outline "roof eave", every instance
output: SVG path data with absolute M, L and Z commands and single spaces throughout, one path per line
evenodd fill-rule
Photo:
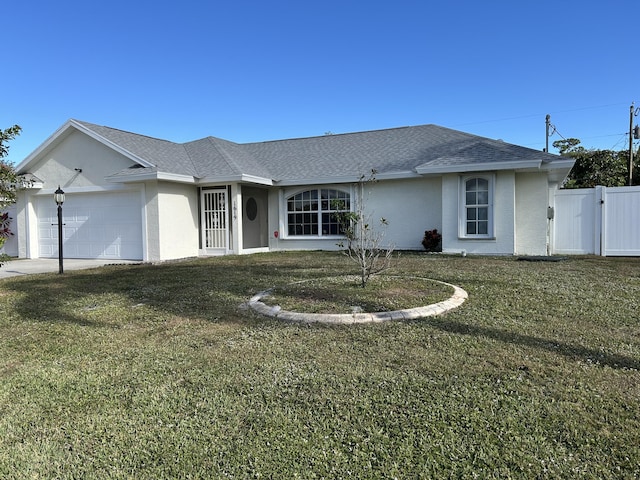
M 562 158 L 564 159 L 555 160 L 552 162 L 546 163 L 542 165 L 541 170 L 547 172 L 549 180 L 553 182 L 560 183 L 564 181 L 571 171 L 575 163 L 575 159 L 567 158 Z
M 144 170 L 139 173 L 117 174 L 111 175 L 105 178 L 108 182 L 117 183 L 129 183 L 154 180 L 161 180 L 179 183 L 194 184 L 196 183 L 196 178 L 192 176 L 163 172 L 145 172 Z
M 82 132 L 97 141 L 128 158 L 143 167 L 154 167 L 154 165 L 105 138 L 71 118 L 59 128 L 38 147 L 21 162 L 17 165 L 15 171 L 18 173 L 26 173 L 26 169 L 34 162 L 38 160 L 40 156 L 54 146 L 61 140 L 67 136 L 72 128 Z
M 359 181 L 361 177 L 353 175 L 349 175 L 347 176 L 319 177 L 311 177 L 295 179 L 283 179 L 276 181 L 278 186 L 289 186 L 312 185 L 338 184 L 349 183 L 354 183 Z
M 311 177 L 295 179 L 282 179 L 275 182 L 279 186 L 319 185 L 328 184 L 335 184 L 356 183 L 362 181 L 362 175 L 344 175 L 342 176 L 320 177 Z M 421 175 L 412 171 L 390 171 L 392 172 L 375 173 L 373 177 L 377 180 L 392 180 L 401 179 L 420 178 Z
M 556 160 L 552 162 L 547 162 L 542 165 L 541 169 L 546 171 L 568 169 L 570 170 L 575 164 L 575 159 L 569 158 L 564 158 Z
M 200 185 L 201 184 L 238 183 L 250 183 L 271 186 L 275 185 L 272 179 L 264 177 L 246 174 L 233 174 L 235 175 L 215 176 L 209 176 L 198 178 L 196 183 Z
M 435 166 L 425 165 L 416 167 L 416 172 L 421 175 L 434 174 L 459 173 L 469 172 L 486 171 L 513 170 L 540 169 L 543 160 L 530 160 L 528 161 L 495 162 L 467 164 Z

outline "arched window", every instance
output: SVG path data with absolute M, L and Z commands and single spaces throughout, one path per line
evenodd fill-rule
M 463 198 L 461 204 L 461 236 L 472 238 L 488 238 L 493 237 L 493 176 L 478 176 L 476 177 L 466 177 L 462 179 L 462 192 Z
M 287 232 L 289 236 L 318 236 L 341 235 L 340 226 L 335 214 L 339 212 L 350 211 L 351 205 L 350 194 L 341 190 L 325 188 L 319 188 L 300 192 L 286 198 L 287 212 Z

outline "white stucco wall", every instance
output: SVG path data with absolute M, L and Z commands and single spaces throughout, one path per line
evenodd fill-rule
M 516 255 L 547 255 L 547 240 L 548 222 L 547 218 L 548 196 L 548 182 L 546 173 L 522 173 L 516 175 Z
M 371 215 L 372 223 L 378 228 L 383 228 L 385 232 L 384 241 L 385 245 L 392 245 L 399 250 L 423 250 L 422 241 L 425 230 L 442 229 L 442 197 L 440 176 L 431 178 L 419 178 L 407 180 L 379 181 L 366 187 L 369 193 L 365 195 L 365 203 L 366 213 Z M 286 206 L 282 199 L 300 188 L 286 188 L 280 193 L 274 188 L 269 195 L 269 217 L 270 249 L 275 250 L 337 250 L 339 238 L 331 237 L 326 239 L 312 238 L 286 238 Z M 390 224 L 386 227 L 380 227 L 379 220 L 383 216 Z M 353 185 L 341 185 L 341 189 L 353 189 Z M 274 234 L 275 230 L 280 233 L 277 239 Z M 330 189 L 336 186 L 325 186 Z
M 74 130 L 63 141 L 50 151 L 35 165 L 28 170 L 43 181 L 43 189 L 56 189 L 59 184 L 65 192 L 75 188 L 108 187 L 113 187 L 113 184 L 106 182 L 105 177 L 133 165 L 132 161 L 84 134 Z M 75 168 L 83 170 L 78 173 Z
M 423 250 L 422 241 L 425 230 L 437 229 L 442 231 L 442 202 L 441 181 L 440 177 L 395 181 L 381 181 L 371 185 L 371 194 L 369 198 L 365 198 L 365 204 L 376 227 L 381 216 L 390 222 L 386 228 L 385 240 L 399 250 Z
M 145 225 L 143 225 L 145 246 L 144 245 L 145 256 L 144 261 L 157 261 L 161 260 L 160 245 L 159 213 L 158 190 L 158 183 L 155 181 L 151 182 L 145 182 L 144 189 L 144 205 L 143 205 L 145 221 Z
M 494 225 L 495 238 L 485 239 L 474 239 L 460 238 L 459 233 L 460 183 L 461 175 L 455 174 L 443 175 L 442 215 L 443 221 L 442 231 L 443 239 L 443 253 L 459 253 L 463 250 L 470 254 L 497 255 L 511 255 L 515 253 L 515 175 L 513 171 L 495 173 L 493 203 Z
M 30 200 L 28 192 L 20 192 L 17 197 L 16 206 L 16 229 L 13 233 L 17 236 L 18 248 L 18 258 L 30 258 L 37 256 L 37 252 L 33 253 L 33 245 L 37 245 L 37 230 L 35 220 L 35 212 L 33 202 Z M 33 219 L 33 225 L 29 225 L 30 219 Z
M 153 247 L 154 255 L 156 250 L 159 252 L 158 260 L 165 260 L 198 256 L 198 188 L 193 185 L 164 182 L 157 182 L 157 218 L 158 232 L 157 239 L 159 245 Z M 156 206 L 152 204 L 151 209 L 155 210 Z M 153 225 L 153 222 L 149 221 L 149 226 Z

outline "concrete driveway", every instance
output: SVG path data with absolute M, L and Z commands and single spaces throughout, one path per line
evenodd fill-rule
M 0 269 L 0 279 L 24 275 L 42 273 L 57 273 L 59 270 L 59 259 L 52 259 L 40 258 L 38 259 L 17 259 L 6 262 Z M 87 269 L 106 265 L 121 264 L 138 264 L 142 262 L 138 261 L 114 260 L 77 259 L 64 259 L 63 264 L 64 271 Z

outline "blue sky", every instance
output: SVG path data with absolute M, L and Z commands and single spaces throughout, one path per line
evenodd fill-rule
M 545 114 L 558 131 L 549 140 L 578 137 L 586 148 L 628 148 L 629 108 L 633 100 L 640 107 L 640 28 L 640 4 L 637 0 L 516 2 L 512 0 L 439 2 L 424 0 L 224 1 L 112 0 L 108 2 L 24 0 L 2 6 L 3 73 L 1 77 L 0 129 L 18 123 L 24 131 L 10 146 L 9 161 L 19 163 L 70 117 L 177 142 L 193 140 L 210 135 L 241 143 L 398 127 L 431 123 L 537 149 L 545 145 Z

